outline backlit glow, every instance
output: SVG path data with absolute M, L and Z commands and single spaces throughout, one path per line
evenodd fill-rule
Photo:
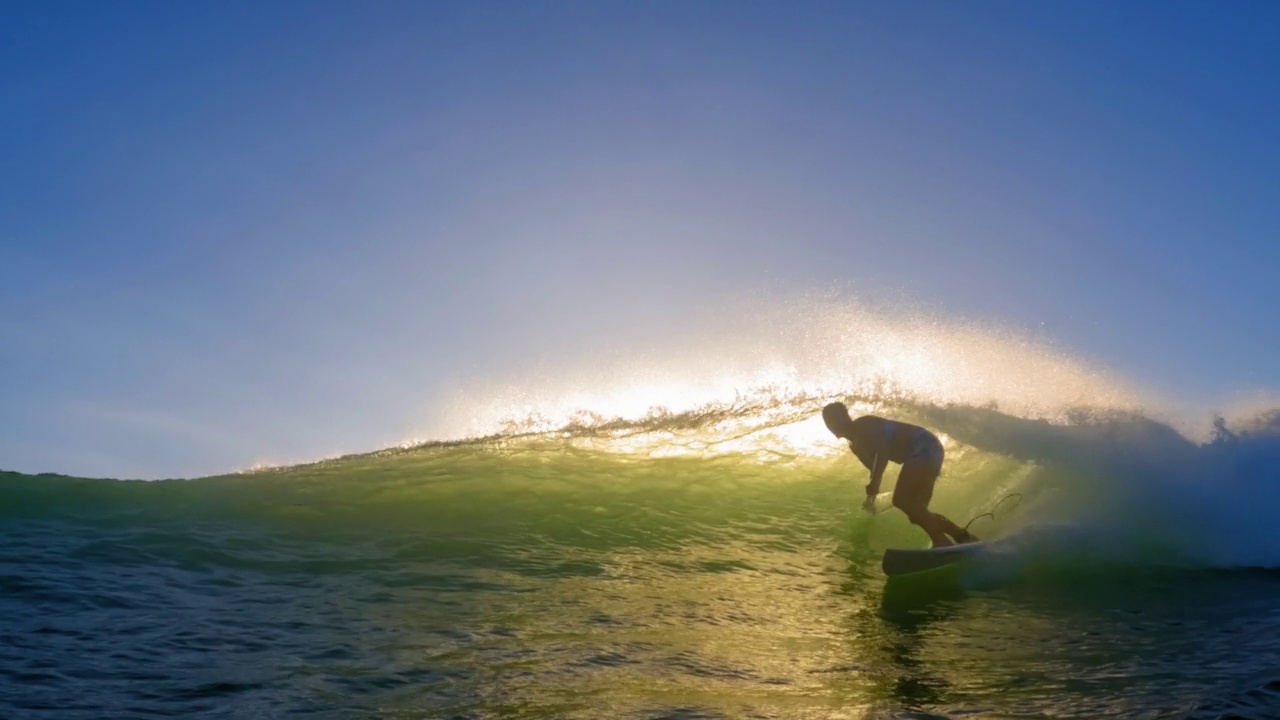
M 1051 418 L 1077 407 L 1133 409 L 1141 398 L 1117 379 L 1083 361 L 1008 330 L 939 319 L 930 315 L 873 311 L 847 299 L 811 298 L 746 309 L 747 321 L 714 316 L 702 319 L 709 331 L 676 333 L 665 348 L 598 358 L 470 392 L 448 413 L 457 420 L 454 437 L 562 432 L 583 446 L 656 456 L 703 455 L 721 453 L 755 454 L 763 460 L 785 460 L 788 455 L 843 452 L 843 445 L 832 437 L 816 414 L 824 402 L 846 401 L 854 414 L 874 413 L 895 402 L 994 404 L 1008 411 Z

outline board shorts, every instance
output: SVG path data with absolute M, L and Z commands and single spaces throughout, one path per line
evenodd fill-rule
M 915 433 L 909 447 L 908 460 L 923 461 L 932 465 L 936 472 L 940 472 L 945 456 L 944 448 L 938 438 L 930 432 L 922 428 Z
M 908 453 L 894 491 L 893 504 L 908 513 L 908 517 L 918 518 L 918 513 L 927 513 L 929 504 L 932 498 L 935 483 L 940 474 L 944 456 L 944 450 L 938 438 L 927 430 L 920 428 L 909 438 Z

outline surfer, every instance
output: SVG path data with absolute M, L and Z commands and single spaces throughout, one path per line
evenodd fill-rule
M 871 473 L 863 509 L 875 513 L 875 499 L 879 492 L 883 474 L 889 462 L 902 463 L 892 500 L 894 506 L 902 510 L 911 522 L 920 527 L 930 536 L 934 547 L 943 547 L 958 543 L 976 542 L 977 538 L 942 515 L 930 512 L 928 507 L 944 458 L 944 449 L 936 436 L 922 427 L 869 415 L 853 419 L 844 403 L 834 402 L 823 407 L 822 416 L 827 428 L 838 438 L 847 440 L 852 451 Z

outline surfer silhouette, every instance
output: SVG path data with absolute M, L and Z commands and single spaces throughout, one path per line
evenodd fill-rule
M 942 515 L 930 512 L 928 507 L 944 458 L 944 449 L 936 436 L 922 427 L 870 415 L 852 419 L 844 403 L 834 402 L 823 407 L 822 416 L 827 428 L 837 437 L 848 441 L 850 449 L 871 473 L 863 509 L 875 513 L 875 497 L 879 492 L 884 471 L 890 462 L 900 463 L 901 467 L 892 499 L 893 505 L 903 511 L 912 523 L 922 528 L 930 537 L 934 547 L 944 547 L 959 543 L 975 542 L 977 538 Z

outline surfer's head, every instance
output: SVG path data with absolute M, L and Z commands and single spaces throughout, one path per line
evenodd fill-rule
M 847 408 L 843 403 L 834 402 L 825 406 L 822 411 L 823 420 L 826 426 L 836 437 L 849 439 L 853 423 Z

